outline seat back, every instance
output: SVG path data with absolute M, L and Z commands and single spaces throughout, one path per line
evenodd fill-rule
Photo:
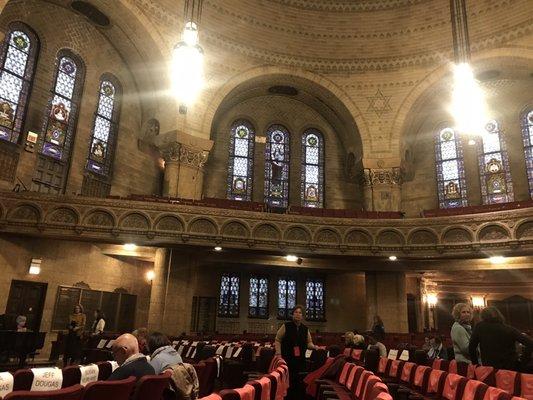
M 406 362 L 403 366 L 402 371 L 400 377 L 400 381 L 405 384 L 410 385 L 411 385 L 414 377 L 414 374 L 416 370 L 416 364 L 412 362 Z
M 474 371 L 475 379 L 480 381 L 490 386 L 495 386 L 495 371 L 494 367 L 488 366 L 477 366 Z
M 394 378 L 398 378 L 401 374 L 404 362 L 400 360 L 392 360 L 391 363 L 388 374 L 389 377 Z
M 436 394 L 440 396 L 442 392 L 447 373 L 444 371 L 436 369 L 432 369 L 429 376 L 426 394 Z
M 275 348 L 270 348 L 264 347 L 260 349 L 259 355 L 257 359 L 257 367 L 258 371 L 265 373 L 269 373 L 268 369 L 273 358 L 275 354 Z
M 457 361 L 454 359 L 450 361 L 448 367 L 448 372 L 451 374 L 458 374 L 457 365 Z
M 111 375 L 112 371 L 112 366 L 110 362 L 106 361 L 101 361 L 103 362 L 97 362 L 96 365 L 98 366 L 99 370 L 98 380 L 103 381 L 107 380 L 110 375 Z
M 265 375 L 265 377 L 270 380 L 271 387 L 271 391 L 270 400 L 275 400 L 276 398 L 276 394 L 278 390 L 278 381 L 277 377 L 272 374 L 269 374 Z
M 432 368 L 435 369 L 446 371 L 450 370 L 449 369 L 449 362 L 445 360 L 439 359 L 435 359 L 432 364 Z
M 345 363 L 341 371 L 341 373 L 338 380 L 338 383 L 342 385 L 345 385 L 348 375 L 351 370 L 354 366 L 354 364 L 350 363 Z
M 380 359 L 379 351 L 376 349 L 368 349 L 363 352 L 364 364 L 365 369 L 369 370 L 375 373 L 378 373 L 378 370 Z
M 467 375 L 469 363 L 463 362 L 457 362 L 454 358 L 454 360 L 449 361 L 448 370 L 449 373 L 457 374 L 466 377 Z
M 388 393 L 384 392 L 380 392 L 376 398 L 374 399 L 377 400 L 393 400 L 392 396 Z
M 503 390 L 507 392 L 512 396 L 518 393 L 517 387 L 519 383 L 519 376 L 518 372 L 514 371 L 506 370 L 498 370 L 495 374 L 495 379 L 496 387 Z
M 489 386 L 480 381 L 472 379 L 469 379 L 466 384 L 463 393 L 462 400 L 482 400 L 485 393 Z
M 84 400 L 99 400 L 103 399 L 122 400 L 129 400 L 131 393 L 136 381 L 136 377 L 132 376 L 126 379 L 115 381 L 103 381 L 91 382 L 85 387 L 85 391 L 82 398 Z
M 529 400 L 533 400 L 533 374 L 528 374 L 522 373 L 520 377 L 520 396 Z
M 373 400 L 377 398 L 380 393 L 389 393 L 388 391 L 388 387 L 383 382 L 379 381 L 374 384 L 372 388 L 367 392 L 366 397 L 364 400 Z
M 370 375 L 367 379 L 364 386 L 363 390 L 361 394 L 361 400 L 370 400 L 370 394 L 375 385 L 379 382 L 381 382 L 381 379 L 375 375 Z
M 81 372 L 79 367 L 77 366 L 68 366 L 62 369 L 63 377 L 62 388 L 64 388 L 76 385 L 76 384 L 80 384 L 81 378 Z
M 16 391 L 10 393 L 4 397 L 4 400 L 27 400 L 31 399 L 36 400 L 82 400 L 83 388 L 81 385 L 75 385 L 70 387 L 62 389 L 51 391 Z
M 495 387 L 489 386 L 485 393 L 484 397 L 483 395 L 483 400 L 511 400 L 511 395 L 507 392 L 501 389 Z
M 358 361 L 362 360 L 363 350 L 359 349 L 353 349 L 351 353 L 351 357 L 355 360 L 359 360 Z
M 157 375 L 147 375 L 140 378 L 136 385 L 132 400 L 159 400 L 163 397 L 163 392 L 169 387 L 170 383 L 171 375 L 171 371 L 165 371 L 164 373 Z
M 348 390 L 351 391 L 360 378 L 361 375 L 364 370 L 364 368 L 359 366 L 355 366 L 350 372 L 346 381 L 345 385 Z
M 391 360 L 387 358 L 384 357 L 380 357 L 379 363 L 378 366 L 378 373 L 383 375 L 387 375 L 391 362 Z
M 346 347 L 343 352 L 343 355 L 347 357 L 349 357 L 351 355 L 352 349 L 353 348 Z
M 13 374 L 14 382 L 13 387 L 13 391 L 29 391 L 31 388 L 33 380 L 33 372 L 29 369 L 19 369 Z
M 354 386 L 355 390 L 354 394 L 356 398 L 361 399 L 361 396 L 364 390 L 366 383 L 369 377 L 373 375 L 370 371 L 363 371 L 357 383 L 358 384 Z
M 270 400 L 271 396 L 271 381 L 266 377 L 264 376 L 257 380 L 250 382 L 252 383 L 248 382 L 254 386 L 256 394 L 255 396 L 255 400 Z
M 201 398 L 198 400 L 222 400 L 221 396 L 220 395 L 216 393 L 213 393 L 209 395 Z
M 430 367 L 419 365 L 416 369 L 414 374 L 413 383 L 413 387 L 422 392 L 426 394 L 428 385 L 429 377 L 432 370 Z
M 463 393 L 465 385 L 466 385 L 467 379 L 457 374 L 449 373 L 446 378 L 442 394 L 443 399 L 450 400 L 458 400 L 462 398 Z

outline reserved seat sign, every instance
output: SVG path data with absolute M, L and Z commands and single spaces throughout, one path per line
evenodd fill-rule
M 40 391 L 57 390 L 61 389 L 63 377 L 62 374 L 62 370 L 57 368 L 34 368 L 31 369 L 34 376 L 31 388 L 31 391 Z
M 7 372 L 3 372 L 1 373 L 0 374 L 0 398 L 4 397 L 9 393 L 13 391 L 13 387 L 14 381 L 13 376 L 11 373 Z

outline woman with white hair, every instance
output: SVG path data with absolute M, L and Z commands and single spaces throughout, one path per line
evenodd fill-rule
M 472 310 L 469 304 L 463 303 L 457 303 L 452 310 L 452 316 L 454 317 L 455 321 L 451 329 L 451 337 L 456 361 L 461 362 L 471 363 L 469 349 L 469 344 L 472 333 L 471 321 L 472 319 Z

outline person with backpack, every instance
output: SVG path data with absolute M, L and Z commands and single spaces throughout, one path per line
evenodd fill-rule
M 154 332 L 149 335 L 147 343 L 148 349 L 150 353 L 150 363 L 154 369 L 157 375 L 169 367 L 178 364 L 183 363 L 182 357 L 178 353 L 171 344 L 167 336 L 159 332 Z

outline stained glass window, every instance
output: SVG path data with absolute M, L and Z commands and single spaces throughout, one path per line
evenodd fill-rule
M 249 316 L 255 318 L 268 318 L 268 279 L 265 277 L 253 276 L 250 278 L 249 305 Z
M 113 158 L 116 141 L 119 113 L 120 87 L 116 79 L 111 76 L 105 76 L 101 79 L 99 89 L 97 109 L 96 111 L 86 168 L 90 171 L 103 176 L 109 177 Z
M 252 197 L 253 167 L 255 132 L 251 124 L 247 121 L 243 120 L 239 120 L 234 123 L 231 129 L 228 184 L 228 193 L 227 195 L 229 199 L 251 201 Z
M 302 204 L 306 207 L 315 207 L 322 208 L 324 204 L 323 197 L 324 161 L 324 147 L 322 134 L 316 130 L 312 129 L 305 132 L 302 138 L 302 174 L 301 178 L 302 186 L 301 190 Z
M 20 135 L 23 129 L 24 119 L 33 79 L 39 47 L 37 36 L 25 25 L 21 23 L 13 23 L 5 37 L 0 54 L 0 139 L 13 143 L 18 143 Z
M 289 195 L 289 133 L 282 125 L 273 125 L 268 129 L 267 134 L 265 161 L 265 202 L 271 206 L 276 207 L 287 207 Z
M 437 132 L 435 143 L 436 165 L 439 205 L 441 209 L 448 208 L 463 207 L 467 206 L 466 184 L 465 177 L 462 145 L 458 133 L 451 128 L 447 127 Z
M 524 146 L 526 165 L 530 193 L 530 197 L 533 198 L 533 108 L 523 114 L 522 119 L 522 130 Z
M 239 299 L 240 279 L 238 275 L 232 274 L 223 274 L 221 278 L 218 314 L 221 317 L 239 317 Z
M 306 319 L 310 321 L 321 321 L 325 320 L 325 306 L 324 297 L 325 289 L 324 280 L 320 279 L 306 279 Z
M 513 188 L 507 152 L 504 138 L 497 121 L 493 120 L 488 122 L 485 128 L 486 130 L 478 144 L 478 156 L 483 204 L 490 204 L 511 202 L 514 198 Z
M 68 51 L 62 50 L 57 57 L 57 63 L 53 86 L 45 121 L 44 128 L 44 135 L 41 137 L 40 148 L 42 154 L 58 160 L 65 161 L 69 160 L 70 151 L 73 140 L 83 82 L 84 73 L 81 60 L 76 56 Z
M 283 319 L 290 319 L 293 310 L 296 305 L 297 289 L 296 280 L 282 277 L 278 278 L 278 318 Z

